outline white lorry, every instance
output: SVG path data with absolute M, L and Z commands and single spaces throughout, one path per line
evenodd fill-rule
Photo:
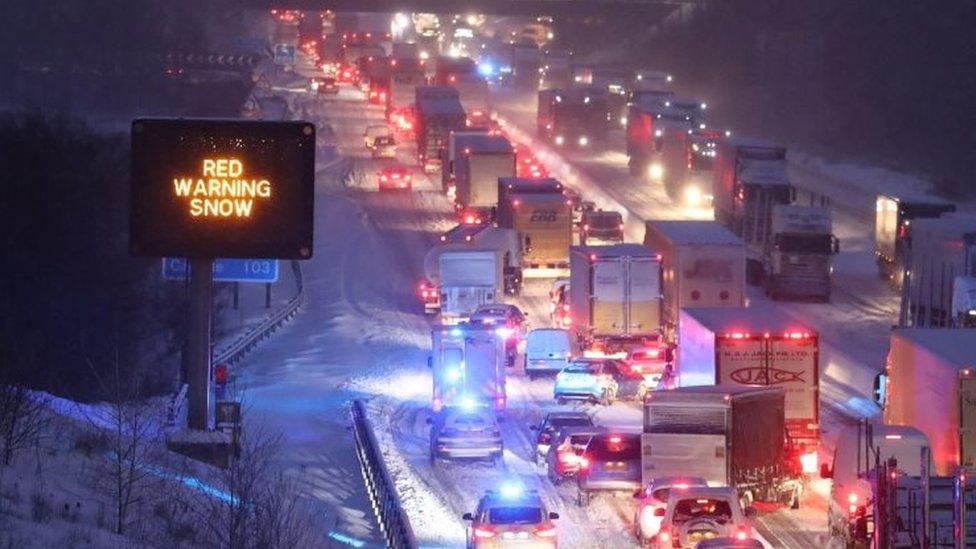
M 661 332 L 661 257 L 638 244 L 618 244 L 609 246 L 575 246 L 570 249 L 570 315 L 572 328 L 586 347 L 598 340 L 627 338 L 636 339 L 658 338 Z
M 702 477 L 712 486 L 730 486 L 749 504 L 753 501 L 782 502 L 798 508 L 802 489 L 800 468 L 786 441 L 785 396 L 783 387 L 753 387 L 720 386 L 716 387 L 688 387 L 665 391 L 652 391 L 645 397 L 642 442 L 642 485 L 657 478 L 678 477 Z
M 766 294 L 774 299 L 784 297 L 813 298 L 826 302 L 830 300 L 833 257 L 839 250 L 839 241 L 832 233 L 832 215 L 828 208 L 817 206 L 777 204 L 773 206 L 770 233 L 763 249 L 763 283 Z
M 518 294 L 522 281 L 521 264 L 522 255 L 518 235 L 515 230 L 488 226 L 461 242 L 444 242 L 437 245 L 428 252 L 424 261 L 425 276 L 431 292 L 435 291 L 439 297 L 437 303 L 441 318 L 443 323 L 455 323 L 465 319 L 480 305 L 500 301 L 505 294 Z
M 819 334 L 798 320 L 775 308 L 769 307 L 744 308 L 694 308 L 682 309 L 679 316 L 676 362 L 670 385 L 682 387 L 708 385 L 759 385 L 784 387 L 786 394 L 786 424 L 793 449 L 800 457 L 805 473 L 817 472 L 819 433 Z
M 720 224 L 714 221 L 682 220 L 656 220 L 646 222 L 644 244 L 651 252 L 661 255 L 663 298 L 663 327 L 665 335 L 672 342 L 676 337 L 680 309 L 694 307 L 742 307 L 745 303 L 745 250 L 742 240 Z
M 456 151 L 461 150 L 457 145 L 459 139 L 475 135 L 485 135 L 489 132 L 488 128 L 468 128 L 463 130 L 457 130 L 450 132 L 447 142 L 447 146 L 442 151 L 443 156 L 442 161 L 442 190 L 447 194 L 452 196 L 455 192 L 455 183 L 456 177 L 453 171 L 454 162 L 456 157 Z
M 887 194 L 879 194 L 876 199 L 875 240 L 875 253 L 879 274 L 882 278 L 892 280 L 899 286 L 901 285 L 907 251 L 909 229 L 914 219 L 936 218 L 956 210 L 956 205 L 934 197 L 900 193 L 899 195 Z
M 909 227 L 905 275 L 902 286 L 902 298 L 899 325 L 905 327 L 940 327 L 976 325 L 976 315 L 970 314 L 976 307 L 970 300 L 976 286 L 973 278 L 976 274 L 976 217 L 949 215 L 939 218 L 915 219 Z
M 822 476 L 833 479 L 828 508 L 828 523 L 831 547 L 976 547 L 976 530 L 964 526 L 976 522 L 976 490 L 966 484 L 965 474 L 945 476 L 932 474 L 932 449 L 925 434 L 913 427 L 862 422 L 843 429 L 838 439 L 831 466 L 824 462 L 821 468 Z
M 506 358 L 503 338 L 496 333 L 497 327 L 478 323 L 463 323 L 458 325 L 437 325 L 432 328 L 432 352 L 429 358 L 429 365 L 432 371 L 433 389 L 431 405 L 434 412 L 440 411 L 443 407 L 465 403 L 490 404 L 498 413 L 506 408 Z
M 976 468 L 976 331 L 968 329 L 899 328 L 892 331 L 884 375 L 883 404 L 885 423 L 912 426 L 924 433 L 930 439 L 935 470 L 939 475 L 952 475 L 956 467 Z

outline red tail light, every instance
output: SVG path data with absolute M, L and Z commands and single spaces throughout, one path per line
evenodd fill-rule
M 496 535 L 496 531 L 492 528 L 487 526 L 478 526 L 473 529 L 473 534 L 475 538 L 480 539 L 488 539 L 492 538 Z
M 735 536 L 737 540 L 745 540 L 748 538 L 748 534 L 744 528 L 740 526 L 735 535 Z
M 588 469 L 590 465 L 589 459 L 584 456 L 580 456 L 577 461 L 580 468 L 581 469 Z
M 549 525 L 547 526 L 539 527 L 535 532 L 535 536 L 546 538 L 552 538 L 556 537 L 557 533 L 555 525 Z

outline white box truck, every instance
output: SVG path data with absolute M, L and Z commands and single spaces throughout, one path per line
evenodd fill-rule
M 598 340 L 629 338 L 638 339 L 658 338 L 661 332 L 661 257 L 638 244 L 618 244 L 610 246 L 573 246 L 570 253 L 570 315 L 572 327 L 586 347 Z
M 652 391 L 645 397 L 642 442 L 642 483 L 646 484 L 655 478 L 676 477 L 701 477 L 712 486 L 733 486 L 746 501 L 782 502 L 797 508 L 802 490 L 800 468 L 785 441 L 785 394 L 782 387 L 715 386 L 711 387 L 686 387 L 665 391 Z
M 463 130 L 458 130 L 452 131 L 448 137 L 447 145 L 443 151 L 444 156 L 442 159 L 442 189 L 446 194 L 453 195 L 455 191 L 455 182 L 456 178 L 453 168 L 455 164 L 456 151 L 461 149 L 457 145 L 458 140 L 464 137 L 474 135 L 484 135 L 489 132 L 488 128 L 468 128 Z
M 902 285 L 902 298 L 899 325 L 905 327 L 949 327 L 954 325 L 971 326 L 969 311 L 973 307 L 965 305 L 972 287 L 969 283 L 976 274 L 976 217 L 948 215 L 940 218 L 930 219 L 917 219 L 912 222 L 908 231 L 908 246 L 904 281 Z M 961 304 L 953 304 L 957 286 Z
M 819 440 L 819 340 L 816 332 L 798 320 L 775 308 L 769 307 L 744 308 L 694 308 L 682 309 L 679 316 L 676 362 L 673 374 L 674 384 L 680 387 L 710 385 L 782 386 L 786 393 L 786 424 L 793 445 L 803 461 L 804 472 L 814 473 L 817 469 L 817 447 Z
M 902 193 L 898 195 L 879 194 L 876 199 L 875 240 L 875 253 L 879 274 L 882 278 L 894 281 L 897 285 L 901 284 L 907 250 L 909 228 L 914 219 L 937 218 L 946 213 L 955 212 L 956 205 L 928 195 L 915 195 Z
M 489 404 L 497 411 L 503 411 L 506 406 L 506 359 L 503 338 L 496 333 L 496 326 L 463 323 L 458 325 L 437 325 L 432 328 L 432 352 L 429 359 L 433 382 L 432 409 L 436 412 L 446 406 L 450 406 L 462 399 L 475 403 Z
M 493 227 L 487 227 L 461 242 L 446 242 L 431 249 L 425 257 L 424 268 L 428 287 L 437 292 L 442 322 L 446 323 L 464 320 L 481 304 L 500 301 L 505 294 L 518 294 L 522 283 L 521 253 L 518 236 L 515 230 Z
M 720 224 L 714 221 L 682 220 L 658 220 L 646 222 L 644 245 L 652 252 L 661 255 L 663 299 L 663 326 L 665 335 L 672 342 L 676 337 L 680 309 L 692 307 L 742 307 L 745 303 L 745 250 L 742 240 Z
M 976 330 L 965 329 L 900 328 L 892 331 L 888 356 L 886 360 L 883 410 L 886 424 L 914 426 L 927 436 L 931 443 L 935 471 L 940 475 L 952 475 L 957 466 L 976 469 Z

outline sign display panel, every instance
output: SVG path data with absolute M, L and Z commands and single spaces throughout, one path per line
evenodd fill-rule
M 309 259 L 312 253 L 315 127 L 307 122 L 228 121 L 180 119 L 138 119 L 132 125 L 132 158 L 130 220 L 130 250 L 134 255 L 203 258 L 230 257 L 242 258 Z

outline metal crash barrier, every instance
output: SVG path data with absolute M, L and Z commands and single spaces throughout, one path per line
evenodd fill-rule
M 357 451 L 368 494 L 376 516 L 388 547 L 395 549 L 412 549 L 418 546 L 408 518 L 402 506 L 395 486 L 383 460 L 377 441 L 367 417 L 364 402 L 360 400 L 354 400 L 351 407 L 351 415 Z

